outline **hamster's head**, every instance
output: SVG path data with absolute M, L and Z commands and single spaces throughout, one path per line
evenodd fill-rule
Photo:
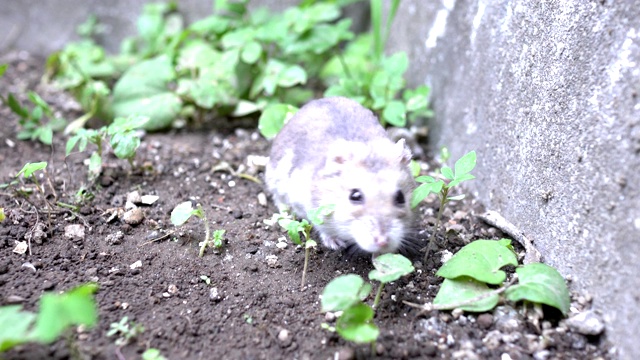
M 416 185 L 409 169 L 411 154 L 402 140 L 395 144 L 386 139 L 365 144 L 358 142 L 339 141 L 329 147 L 326 163 L 316 187 L 312 194 L 314 203 L 318 205 L 334 204 L 335 208 L 332 214 L 325 220 L 325 224 L 319 229 L 323 235 L 343 243 L 355 242 L 362 250 L 373 253 L 385 253 L 398 251 L 412 224 L 413 215 L 410 205 L 411 192 Z

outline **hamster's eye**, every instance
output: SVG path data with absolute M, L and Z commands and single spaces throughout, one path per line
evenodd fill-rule
M 405 197 L 402 191 L 400 190 L 399 190 L 395 193 L 394 197 L 393 202 L 394 200 L 394 205 L 399 206 L 401 206 L 405 204 Z
M 352 203 L 361 204 L 364 202 L 364 196 L 360 190 L 358 189 L 352 189 L 350 194 L 349 199 Z

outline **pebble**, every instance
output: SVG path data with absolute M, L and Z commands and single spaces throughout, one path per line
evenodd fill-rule
M 339 349 L 337 353 L 335 354 L 334 359 L 341 360 L 351 360 L 355 359 L 355 353 L 354 349 L 346 347 Z
M 478 316 L 477 321 L 478 326 L 483 329 L 487 329 L 492 326 L 493 322 L 493 315 L 492 315 L 488 313 L 485 313 Z
M 139 225 L 144 219 L 144 213 L 142 209 L 138 208 L 134 208 L 125 212 L 123 216 L 123 220 L 126 224 L 133 225 Z
M 65 232 L 64 236 L 68 239 L 75 240 L 84 240 L 85 236 L 85 229 L 83 225 L 81 224 L 73 224 L 65 226 Z
M 285 329 L 282 329 L 278 334 L 278 340 L 281 342 L 287 342 L 288 339 L 289 341 L 290 336 L 289 331 Z
M 601 334 L 604 330 L 604 324 L 602 320 L 599 315 L 592 310 L 588 310 L 580 313 L 566 320 L 566 323 L 569 328 L 578 333 L 585 335 L 597 335 Z

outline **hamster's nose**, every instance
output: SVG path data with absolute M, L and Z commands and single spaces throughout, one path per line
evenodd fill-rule
M 380 236 L 380 235 L 374 237 L 374 243 L 378 246 L 383 248 L 387 246 L 389 243 L 389 242 L 386 236 Z

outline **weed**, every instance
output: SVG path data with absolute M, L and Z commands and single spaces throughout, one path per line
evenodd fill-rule
M 124 316 L 119 322 L 110 324 L 110 328 L 106 335 L 107 337 L 111 337 L 118 334 L 118 338 L 115 340 L 115 344 L 120 347 L 127 345 L 131 340 L 135 338 L 139 335 L 143 333 L 145 329 L 142 325 L 134 323 L 133 321 L 129 322 L 128 316 Z
M 171 221 L 174 226 L 180 226 L 187 222 L 192 215 L 202 219 L 205 229 L 205 237 L 204 241 L 200 243 L 200 247 L 199 256 L 202 257 L 207 246 L 212 246 L 215 248 L 221 247 L 225 230 L 218 230 L 214 231 L 214 238 L 212 242 L 211 237 L 210 229 L 204 208 L 199 203 L 195 209 L 194 209 L 191 201 L 186 201 L 176 206 L 172 211 L 171 216 Z
M 431 176 L 420 176 L 416 178 L 416 182 L 423 183 L 412 192 L 411 207 L 414 208 L 421 202 L 431 193 L 437 194 L 440 204 L 434 230 L 431 235 L 425 255 L 425 261 L 429 256 L 434 243 L 435 235 L 439 228 L 442 215 L 445 205 L 452 200 L 462 200 L 465 196 L 464 194 L 453 196 L 448 196 L 451 190 L 461 183 L 476 178 L 469 173 L 475 168 L 476 162 L 476 155 L 475 151 L 470 151 L 455 162 L 454 170 L 445 165 L 440 170 L 443 179 L 437 179 Z
M 53 342 L 61 336 L 69 326 L 78 325 L 93 327 L 97 323 L 98 317 L 97 309 L 93 295 L 97 289 L 97 284 L 84 284 L 61 294 L 54 294 L 46 293 L 40 299 L 39 313 L 25 312 L 20 305 L 13 305 L 0 307 L 0 323 L 13 325 L 0 327 L 0 352 L 6 351 L 17 345 L 30 342 L 34 342 L 46 344 Z
M 504 292 L 504 299 L 514 302 L 523 301 L 538 304 L 544 304 L 558 309 L 566 316 L 569 310 L 570 301 L 568 289 L 562 277 L 556 269 L 541 263 L 535 263 L 519 266 L 510 241 L 506 239 L 496 240 L 476 240 L 465 246 L 441 267 L 436 274 L 445 278 L 432 304 L 416 305 L 426 311 L 458 308 L 472 312 L 482 312 L 492 310 L 499 302 Z M 508 265 L 517 266 L 515 275 L 506 284 L 507 275 L 501 268 Z M 488 287 L 502 285 L 498 288 Z
M 60 87 L 73 93 L 88 114 L 74 122 L 73 130 L 81 128 L 90 117 L 98 117 L 108 121 L 113 118 L 136 114 L 147 115 L 151 119 L 144 127 L 149 130 L 168 128 L 176 119 L 203 120 L 205 114 L 213 113 L 223 116 L 243 116 L 260 111 L 272 103 L 300 104 L 309 100 L 314 92 L 302 86 L 311 78 L 317 78 L 324 64 L 338 50 L 341 43 L 352 38 L 349 19 L 340 20 L 341 6 L 332 1 L 307 2 L 303 5 L 289 8 L 281 13 L 271 13 L 264 8 L 249 13 L 246 0 L 236 1 L 216 0 L 213 14 L 185 27 L 176 2 L 146 4 L 138 22 L 138 35 L 125 40 L 118 55 L 110 56 L 91 38 L 100 24 L 92 20 L 82 25 L 82 40 L 68 45 L 61 51 L 50 55 L 47 64 L 47 78 Z
M 21 170 L 16 174 L 16 179 L 22 174 L 25 178 L 29 178 L 33 181 L 37 191 L 44 196 L 44 189 L 41 187 L 35 174 L 36 171 L 45 170 L 48 164 L 47 162 L 39 162 L 37 163 L 29 163 L 25 164 Z
M 51 145 L 54 131 L 62 130 L 67 123 L 64 119 L 56 116 L 50 106 L 35 92 L 29 91 L 26 96 L 31 104 L 31 109 L 22 105 L 13 94 L 9 93 L 6 97 L 0 95 L 0 100 L 4 105 L 8 106 L 11 111 L 19 117 L 19 124 L 21 128 L 17 135 L 17 139 L 24 140 L 28 139 L 32 140 L 36 139 L 46 145 Z M 7 63 L 0 65 L 0 77 L 2 77 L 8 68 Z
M 374 309 L 378 307 L 379 301 L 385 284 L 396 280 L 415 271 L 415 270 L 409 259 L 399 254 L 384 254 L 373 259 L 374 270 L 369 273 L 369 279 L 379 281 L 380 283 L 375 298 L 373 306 Z
M 265 219 L 264 222 L 271 226 L 277 224 L 287 231 L 289 237 L 294 244 L 297 245 L 303 246 L 305 250 L 305 257 L 301 282 L 301 289 L 304 289 L 310 253 L 310 249 L 317 246 L 317 242 L 311 238 L 312 225 L 306 219 L 298 220 L 295 219 L 285 211 L 274 214 L 271 219 Z M 304 243 L 300 235 L 301 233 L 303 235 Z
M 368 296 L 371 291 L 371 285 L 365 282 L 360 276 L 353 274 L 342 275 L 329 282 L 323 291 L 321 301 L 322 311 L 342 312 L 337 321 L 334 329 L 327 324 L 321 326 L 330 331 L 334 330 L 346 340 L 358 343 L 370 343 L 373 355 L 376 341 L 380 331 L 373 322 L 374 310 L 378 306 L 384 285 L 414 271 L 411 261 L 399 254 L 384 254 L 373 259 L 374 270 L 369 273 L 369 279 L 380 282 L 372 307 L 363 302 Z
M 118 117 L 109 125 L 98 129 L 78 129 L 74 135 L 67 141 L 66 148 L 66 154 L 67 156 L 77 147 L 80 152 L 84 151 L 89 143 L 94 144 L 97 148 L 90 157 L 89 164 L 89 177 L 92 181 L 100 174 L 103 162 L 103 155 L 104 145 L 108 143 L 117 157 L 121 159 L 126 159 L 133 167 L 133 159 L 140 144 L 140 139 L 136 131 L 142 127 L 148 122 L 149 118 L 140 116 Z

